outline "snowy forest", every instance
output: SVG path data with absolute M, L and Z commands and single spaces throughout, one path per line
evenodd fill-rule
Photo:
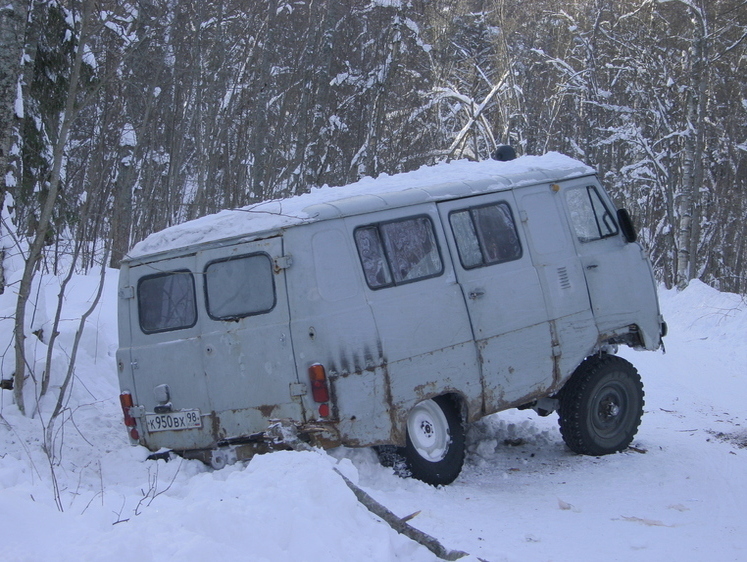
M 745 527 L 747 424 L 743 401 L 747 294 L 747 0 L 1 0 L 0 5 L 0 515 L 8 539 L 2 548 L 3 560 L 112 560 L 125 551 L 141 560 L 245 560 L 248 553 L 266 560 L 435 560 L 428 550 L 399 535 L 364 508 L 340 476 L 351 479 L 405 522 L 468 554 L 465 560 L 596 559 L 742 560 L 747 547 Z M 618 206 L 628 209 L 656 273 L 662 313 L 668 324 L 667 355 L 629 351 L 645 381 L 645 420 L 630 450 L 605 457 L 577 456 L 564 446 L 555 418 L 512 409 L 467 426 L 467 469 L 451 489 L 400 478 L 368 448 L 276 453 L 214 471 L 195 461 L 146 461 L 149 450 L 131 446 L 119 397 L 116 355 L 119 263 L 136 244 L 155 232 L 211 213 L 453 160 L 488 160 L 499 145 L 511 145 L 519 156 L 560 152 L 594 167 Z
M 747 226 L 747 2 L 741 0 L 298 0 L 5 0 L 0 13 L 0 174 L 3 254 L 22 258 L 24 274 L 12 289 L 18 293 L 17 334 L 22 334 L 26 303 L 35 275 L 113 268 L 134 243 L 165 227 L 224 209 L 302 193 L 314 186 L 347 184 L 364 176 L 391 174 L 450 159 L 487 159 L 498 144 L 511 144 L 519 155 L 559 151 L 596 167 L 618 205 L 629 208 L 662 284 L 682 288 L 697 278 L 720 290 L 747 294 Z
M 58 268 L 62 256 L 75 256 L 75 267 L 86 270 L 99 262 L 107 249 L 112 268 L 133 243 L 164 227 L 219 210 L 301 193 L 316 185 L 344 185 L 366 175 L 390 174 L 449 159 L 486 159 L 497 144 L 511 144 L 519 154 L 565 153 L 597 168 L 619 205 L 630 208 L 660 280 L 670 288 L 696 277 L 722 290 L 746 293 L 745 245 L 747 122 L 746 65 L 747 4 L 742 0 L 329 0 L 138 0 L 7 0 L 2 11 L 0 84 L 2 150 L 0 187 L 7 216 L 2 232 L 16 239 L 39 240 L 42 269 Z

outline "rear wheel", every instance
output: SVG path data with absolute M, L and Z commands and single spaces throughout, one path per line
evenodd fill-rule
M 407 419 L 407 442 L 405 447 L 397 450 L 403 458 L 407 469 L 411 476 L 432 485 L 446 485 L 454 481 L 460 473 L 464 461 L 465 449 L 464 429 L 460 410 L 453 400 L 446 396 L 442 396 L 421 402 L 412 409 Z
M 616 356 L 604 354 L 587 358 L 576 370 L 560 393 L 559 423 L 562 436 L 568 447 L 576 453 L 598 456 L 625 450 L 630 444 L 637 431 L 643 413 L 644 397 L 643 387 L 638 372 L 628 361 Z

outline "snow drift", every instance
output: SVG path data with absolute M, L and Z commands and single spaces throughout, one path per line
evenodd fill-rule
M 4 526 L 3 561 L 64 560 L 201 560 L 209 557 L 225 560 L 435 560 L 428 550 L 393 531 L 360 504 L 334 469 L 338 469 L 401 517 L 416 514 L 410 524 L 438 538 L 445 546 L 471 553 L 467 560 L 607 559 L 616 560 L 739 560 L 747 553 L 747 523 L 742 512 L 747 499 L 747 417 L 744 404 L 747 306 L 740 296 L 720 293 L 696 281 L 685 292 L 661 291 L 662 308 L 670 327 L 666 354 L 622 351 L 641 371 L 647 395 L 644 419 L 631 451 L 599 458 L 576 456 L 563 447 L 554 416 L 539 418 L 528 412 L 508 411 L 490 417 L 468 427 L 468 456 L 464 471 L 453 485 L 440 489 L 396 477 L 390 469 L 380 467 L 370 449 L 274 453 L 215 472 L 196 461 L 146 461 L 147 450 L 128 445 L 119 404 L 114 358 L 116 346 L 116 272 L 108 273 L 104 299 L 84 332 L 75 379 L 62 422 L 55 427 L 53 448 L 47 456 L 41 445 L 51 403 L 43 402 L 34 418 L 19 416 L 10 391 L 3 391 L 0 406 L 0 520 Z M 66 358 L 79 315 L 95 293 L 97 275 L 76 278 L 68 296 L 57 356 Z M 34 322 L 40 328 L 48 327 L 59 289 L 54 279 L 43 278 Z M 8 347 L 12 325 L 13 294 L 10 290 L 0 297 L 0 336 Z M 2 366 L 4 379 L 12 368 L 7 351 Z M 44 358 L 45 344 L 39 339 L 35 359 Z

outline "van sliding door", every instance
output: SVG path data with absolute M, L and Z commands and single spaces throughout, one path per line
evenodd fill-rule
M 468 316 L 444 243 L 442 231 L 436 227 L 438 219 L 434 205 L 422 205 L 352 217 L 346 221 L 352 226 L 362 272 L 367 287 L 366 298 L 370 305 L 380 340 L 381 353 L 385 357 L 393 419 L 404 419 L 412 406 L 421 400 L 447 392 L 458 391 L 468 400 L 470 414 L 481 410 L 479 371 Z

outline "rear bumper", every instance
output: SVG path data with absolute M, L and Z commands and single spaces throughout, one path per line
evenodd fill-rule
M 303 424 L 298 424 L 290 420 L 276 420 L 268 426 L 266 431 L 247 436 L 242 436 L 224 439 L 218 442 L 215 448 L 175 450 L 170 451 L 184 458 L 199 460 L 206 464 L 218 469 L 241 460 L 247 460 L 258 454 L 263 454 L 279 450 L 295 450 L 308 447 L 333 448 L 341 445 L 341 438 L 335 423 L 331 422 L 314 422 Z M 168 458 L 168 452 L 159 452 L 152 455 L 148 459 L 161 459 Z

